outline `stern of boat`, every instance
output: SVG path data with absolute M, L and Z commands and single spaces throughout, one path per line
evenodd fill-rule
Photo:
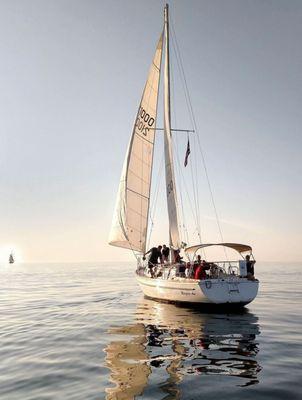
M 249 280 L 245 278 L 241 278 L 237 279 L 215 279 L 203 280 L 199 282 L 200 288 L 204 295 L 211 303 L 218 304 L 242 304 L 246 305 L 253 301 L 257 295 L 259 286 L 259 281 L 255 279 L 256 280 Z

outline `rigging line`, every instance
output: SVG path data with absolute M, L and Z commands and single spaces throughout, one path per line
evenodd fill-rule
M 194 212 L 194 210 L 190 196 L 186 183 L 185 179 L 182 173 L 182 178 L 184 185 L 186 195 L 189 202 L 190 208 L 192 214 L 193 220 L 195 227 L 195 231 L 198 231 L 196 224 L 196 216 Z M 188 234 L 188 232 L 187 228 L 185 228 L 187 233 L 187 238 L 188 242 L 190 242 Z M 178 164 L 180 164 L 179 158 L 177 158 Z
M 133 254 L 136 259 L 137 263 L 139 259 L 135 252 L 135 251 L 132 246 L 131 242 L 128 237 L 126 229 L 124 225 L 123 218 L 121 212 L 119 214 L 119 224 L 121 229 L 123 233 L 125 238 L 127 241 Z
M 156 204 L 157 195 L 159 186 L 160 180 L 161 175 L 160 174 L 162 170 L 163 164 L 163 160 L 164 156 L 162 154 L 161 160 L 159 165 L 159 169 L 156 177 L 156 181 L 154 193 L 155 193 L 154 200 L 152 198 L 152 200 L 150 208 L 150 216 L 152 215 Z
M 192 120 L 193 124 L 193 126 L 196 130 L 197 126 L 196 121 L 190 96 L 187 83 L 183 65 L 177 40 L 175 32 L 173 25 L 172 24 L 173 34 L 175 34 L 171 37 L 173 37 L 175 41 L 175 46 L 178 64 L 180 68 L 181 75 L 182 75 L 185 92 L 188 103 L 187 103 Z M 215 203 L 213 193 L 210 182 L 207 168 L 203 151 L 200 143 L 200 139 L 197 131 L 197 138 L 198 144 L 202 158 L 203 164 L 205 171 L 206 176 L 208 185 L 209 187 L 212 200 L 215 211 L 217 212 Z M 218 218 L 218 213 L 217 216 Z
M 179 190 L 180 198 L 181 209 L 182 217 L 182 224 L 180 224 L 181 229 L 183 233 L 183 237 L 186 239 L 186 243 L 188 243 L 189 242 L 188 237 L 188 232 L 186 226 L 185 218 L 184 205 L 182 194 L 182 190 Z M 175 150 L 177 161 L 176 167 L 180 178 L 180 184 L 181 182 L 181 178 L 179 162 L 178 155 L 178 141 L 176 137 L 174 143 L 176 148 Z M 181 183 L 179 186 L 181 187 Z
M 198 166 L 197 160 L 198 160 L 197 156 L 196 145 L 195 146 L 196 141 L 194 135 L 193 138 L 193 154 L 192 163 L 194 159 L 195 173 L 195 183 L 196 187 L 197 205 L 197 211 L 198 223 L 200 238 L 200 242 L 201 240 L 201 223 L 200 204 L 199 194 L 198 175 L 198 170 L 197 166 Z
M 197 230 L 199 238 L 200 238 L 200 230 L 198 212 L 198 201 L 196 192 L 197 186 L 196 182 L 194 182 L 194 176 L 193 171 L 192 160 L 191 158 L 190 166 L 191 178 L 193 190 L 193 195 L 195 207 L 196 212 L 196 216 Z M 188 141 L 189 139 L 189 134 L 188 136 Z
M 178 137 L 176 136 L 172 136 L 172 144 L 174 145 L 175 149 L 174 154 L 176 154 L 176 161 L 177 159 L 176 167 L 178 174 L 180 183 L 179 187 L 181 187 L 181 181 L 183 181 L 185 188 L 186 186 L 185 180 L 183 176 L 179 158 L 178 145 Z M 182 217 L 183 226 L 181 226 L 181 229 L 183 233 L 183 237 L 186 238 L 186 241 L 189 242 L 188 230 L 187 230 L 185 222 L 186 217 L 185 219 L 184 203 L 182 194 L 182 190 L 179 190 L 180 197 L 180 201 Z M 172 75 L 171 73 L 172 81 L 172 90 L 173 98 L 174 110 L 176 109 L 174 99 L 174 79 L 173 70 L 171 67 Z M 191 200 L 187 190 L 187 194 L 191 207 L 191 211 L 193 216 L 193 220 L 195 220 L 194 212 L 192 207 Z M 176 112 L 173 112 L 173 117 L 175 121 L 175 126 L 177 126 L 177 119 Z M 175 48 L 173 47 L 174 52 L 175 52 Z
M 189 243 L 189 239 L 188 230 L 186 224 L 186 219 L 184 209 L 184 203 L 181 189 L 179 192 L 180 193 L 180 197 L 182 216 L 182 222 L 181 227 L 183 232 L 183 236 L 186 240 L 187 243 Z M 178 147 L 178 138 L 179 137 L 175 136 L 175 140 L 174 142 L 176 146 L 177 161 L 177 165 L 176 165 L 179 172 L 180 181 L 182 177 L 184 182 L 186 182 L 185 181 L 184 177 L 180 174 L 182 174 L 182 169 L 179 158 Z M 176 109 L 174 98 L 174 90 L 175 86 L 174 83 L 174 79 L 173 68 L 171 68 L 172 85 L 173 103 L 173 108 L 175 111 Z M 198 225 L 198 219 L 197 214 L 195 217 L 193 211 L 193 220 L 197 221 L 197 226 L 195 227 L 198 232 L 200 239 L 200 228 Z M 173 114 L 173 115 L 175 122 L 175 126 L 177 126 L 177 117 L 176 119 L 177 114 L 176 111 Z M 176 50 L 173 41 L 173 35 L 172 38 L 172 46 L 175 56 L 176 54 Z M 197 212 L 196 203 L 195 193 L 194 191 L 195 212 Z M 189 132 L 194 132 L 194 130 L 183 130 L 181 131 L 186 131 L 189 138 Z M 187 192 L 187 195 L 190 201 L 190 199 L 189 194 Z M 177 61 L 177 57 L 175 57 L 176 59 Z M 179 65 L 178 68 L 180 70 Z M 194 190 L 194 186 L 193 184 L 193 188 Z
M 176 44 L 174 44 L 174 40 L 177 38 L 174 39 L 174 35 L 171 35 L 172 39 L 172 44 L 179 71 L 182 78 L 181 82 L 182 84 L 188 111 L 192 126 L 194 127 L 194 119 L 192 118 L 191 111 L 189 103 L 188 95 L 185 87 L 184 82 L 182 75 L 181 66 L 178 54 L 177 53 Z M 192 175 L 193 191 L 194 200 L 196 216 L 197 226 L 197 230 L 200 234 L 201 229 L 200 224 L 200 219 L 198 215 L 200 209 L 199 205 L 198 188 L 197 174 L 196 173 L 195 183 L 194 185 L 193 173 Z M 191 168 L 191 173 L 192 173 L 192 169 Z M 194 130 L 194 129 L 192 131 L 196 132 Z
M 182 170 L 180 167 L 180 162 L 178 153 L 176 151 L 176 157 L 179 168 L 183 181 L 185 190 L 189 203 L 193 218 L 193 220 L 195 224 L 195 229 L 196 227 L 196 215 L 194 213 L 194 209 L 192 205 L 191 199 L 189 193 L 186 183 L 186 181 L 183 175 Z
M 149 236 L 149 242 L 148 240 L 149 244 L 151 239 L 152 233 L 152 232 L 154 225 L 154 221 L 156 213 L 157 208 L 156 208 L 158 197 L 158 196 L 160 189 L 160 185 L 159 183 L 158 187 L 155 200 L 154 207 L 154 212 L 151 220 L 151 215 L 150 218 L 152 223 Z M 162 176 L 161 174 L 159 181 L 160 182 L 161 182 L 163 174 Z
M 210 193 L 212 205 L 215 213 L 216 221 L 222 242 L 224 241 L 223 238 L 221 226 L 219 220 L 218 214 L 214 198 L 213 191 L 211 186 L 208 172 L 207 168 L 203 151 L 200 142 L 199 134 L 198 134 L 196 121 L 190 96 L 186 79 L 184 72 L 184 69 L 180 54 L 179 48 L 173 24 L 171 24 L 175 41 L 176 47 L 178 54 L 178 56 L 180 63 L 182 75 L 187 94 L 189 104 L 194 126 L 195 132 L 196 130 L 197 136 L 198 146 L 200 151 L 203 165 L 205 172 L 207 182 Z
M 150 209 L 149 218 L 151 222 L 151 226 L 147 241 L 148 246 L 147 247 L 149 248 L 150 243 L 153 229 L 154 225 L 155 214 L 158 197 L 161 182 L 163 174 L 161 174 L 162 170 L 163 170 L 164 158 L 164 154 L 163 152 L 162 157 L 160 163 L 159 169 L 157 174 L 156 181 L 155 191 L 154 200 L 152 200 L 152 203 Z
M 150 210 L 150 214 L 149 217 L 153 228 L 154 222 L 155 212 L 156 208 L 158 195 L 159 191 L 159 184 L 161 180 L 159 176 L 158 181 L 158 183 L 155 190 L 154 196 L 154 200 L 152 206 L 152 210 Z M 150 234 L 151 236 L 151 231 Z
M 194 218 L 196 225 L 195 227 L 197 231 L 199 239 L 201 240 L 200 228 L 198 214 L 199 210 L 198 201 L 197 190 L 196 192 L 197 186 L 197 181 L 195 185 L 192 171 L 192 163 L 191 165 L 191 174 L 193 190 L 193 195 L 195 210 L 195 214 Z M 176 49 L 173 42 L 173 37 L 172 35 L 172 39 L 173 49 L 176 56 Z M 187 135 L 189 139 L 189 131 L 187 131 Z M 180 66 L 178 64 L 178 68 L 181 73 L 180 68 Z M 185 89 L 184 91 L 184 92 L 186 96 Z M 178 61 L 177 59 L 177 55 L 176 58 L 177 62 Z M 191 122 L 192 124 L 192 120 L 191 118 Z
M 181 83 L 182 84 L 185 97 L 185 99 L 189 113 L 189 116 L 191 120 L 192 127 L 194 127 L 194 120 L 192 114 L 191 115 L 192 112 L 189 104 L 188 93 L 187 93 L 184 81 L 183 74 L 181 68 L 180 56 L 178 54 L 177 50 L 177 46 L 176 37 L 173 25 L 172 25 L 173 35 L 171 35 L 172 41 L 172 45 L 174 50 L 175 56 L 179 70 L 180 74 L 182 78 Z
M 186 133 L 190 132 L 194 133 L 195 131 L 191 129 L 179 129 L 171 128 L 170 131 L 173 132 L 186 132 Z M 149 130 L 162 131 L 164 131 L 164 128 L 150 128 L 148 127 Z
M 179 191 L 181 203 L 182 222 L 182 225 L 180 226 L 183 233 L 183 237 L 187 244 L 189 242 L 188 237 L 188 232 L 186 226 L 186 221 L 184 209 L 183 198 L 182 194 L 182 190 Z M 180 184 L 180 188 L 181 186 L 181 182 L 182 182 L 178 164 L 177 162 L 176 166 L 179 176 Z M 178 153 L 176 156 L 178 160 Z

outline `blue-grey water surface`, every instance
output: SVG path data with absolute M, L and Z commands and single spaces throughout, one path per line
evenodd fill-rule
M 256 300 L 246 308 L 245 312 L 225 314 L 200 312 L 194 309 L 156 302 L 143 298 L 134 278 L 135 264 L 87 264 L 26 264 L 2 265 L 0 269 L 0 399 L 16 400 L 45 399 L 118 399 L 122 400 L 139 399 L 301 399 L 302 364 L 301 359 L 301 333 L 302 307 L 301 280 L 302 264 L 256 264 L 256 272 L 261 282 L 260 291 Z

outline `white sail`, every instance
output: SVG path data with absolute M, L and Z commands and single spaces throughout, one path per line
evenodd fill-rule
M 14 263 L 14 258 L 12 252 L 9 257 L 9 262 L 10 264 Z
M 164 80 L 164 131 L 165 153 L 166 184 L 167 203 L 168 207 L 169 225 L 170 246 L 176 249 L 180 247 L 180 242 L 178 222 L 177 199 L 176 190 L 173 161 L 173 154 L 171 130 L 170 94 L 169 48 L 169 36 L 168 13 L 168 5 L 165 6 L 165 35 L 166 39 L 165 44 L 165 57 Z
M 115 210 L 109 240 L 109 244 L 116 246 L 130 249 L 144 253 L 146 250 L 146 240 L 147 232 L 151 178 L 152 172 L 153 152 L 157 111 L 158 94 L 162 53 L 163 39 L 163 33 L 159 40 L 156 50 L 149 72 L 147 80 L 139 107 L 131 138 L 128 147 L 121 177 Z

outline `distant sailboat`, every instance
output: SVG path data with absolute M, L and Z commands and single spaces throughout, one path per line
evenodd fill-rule
M 128 147 L 122 172 L 109 242 L 111 245 L 132 250 L 136 255 L 138 262 L 136 277 L 143 292 L 148 297 L 162 300 L 202 304 L 218 304 L 223 305 L 230 304 L 240 306 L 250 303 L 257 296 L 259 281 L 253 277 L 253 261 L 252 248 L 248 245 L 233 243 L 204 243 L 187 247 L 183 241 L 180 233 L 179 214 L 174 167 L 172 139 L 172 132 L 176 130 L 171 128 L 170 81 L 169 41 L 169 28 L 168 5 L 166 5 L 164 13 L 164 29 L 159 39 L 138 110 L 135 123 Z M 151 183 L 159 87 L 163 52 L 165 52 L 164 79 L 164 143 L 166 186 L 166 193 L 169 223 L 169 232 L 170 258 L 169 262 L 158 265 L 149 261 L 149 266 L 144 261 L 146 253 Z M 242 259 L 238 261 L 223 261 L 207 262 L 207 272 L 204 264 L 204 275 L 199 277 L 196 273 L 196 267 L 201 267 L 200 262 L 197 258 L 197 252 L 213 246 L 221 246 L 237 251 Z M 185 263 L 181 262 L 179 252 L 184 250 L 189 262 Z M 187 164 L 190 148 L 188 143 L 185 165 Z
M 9 259 L 9 263 L 12 264 L 15 262 L 14 257 L 12 253 L 10 253 Z

